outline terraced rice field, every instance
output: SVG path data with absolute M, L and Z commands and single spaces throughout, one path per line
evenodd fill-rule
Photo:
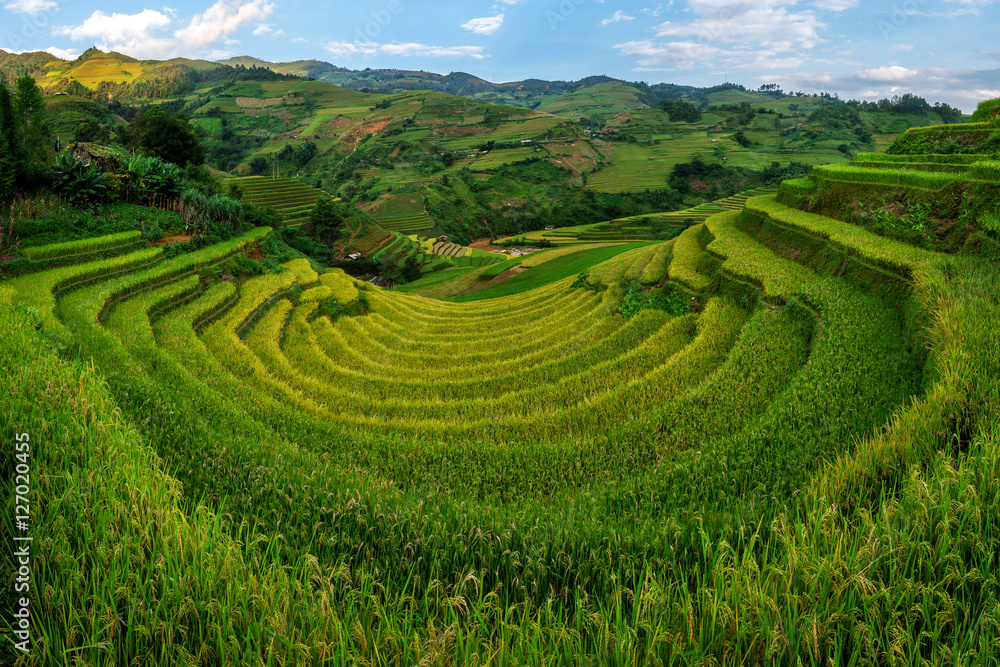
M 225 183 L 226 187 L 232 184 L 237 185 L 243 190 L 243 200 L 262 206 L 271 207 L 285 218 L 285 226 L 291 227 L 300 226 L 308 222 L 312 210 L 315 206 L 318 197 L 325 194 L 324 192 L 295 180 L 289 179 L 274 179 L 258 176 L 226 179 Z
M 375 213 L 377 219 L 381 225 L 387 229 L 404 234 L 410 234 L 428 231 L 436 227 L 436 222 L 425 212 L 423 195 L 418 192 L 414 192 L 391 197 L 380 204 Z
M 0 282 L 0 395 L 4 433 L 30 432 L 40 492 L 32 500 L 34 544 L 46 564 L 33 572 L 35 633 L 43 638 L 27 664 L 91 663 L 219 664 L 842 664 L 937 663 L 990 664 L 1000 659 L 1000 583 L 994 575 L 1000 544 L 1000 322 L 1000 268 L 985 258 L 927 252 L 839 220 L 797 210 L 767 194 L 715 213 L 668 242 L 597 248 L 562 255 L 531 268 L 559 279 L 501 283 L 507 290 L 459 303 L 379 290 L 336 271 L 318 273 L 304 260 L 236 284 L 214 279 L 213 265 L 262 241 L 268 229 L 166 260 L 156 247 Z M 401 237 L 420 250 L 428 241 Z M 644 293 L 635 283 L 665 287 Z
M 424 273 L 453 267 L 466 267 L 479 268 L 502 262 L 505 258 L 501 255 L 481 251 L 449 243 L 441 243 L 429 238 L 415 235 L 417 234 L 405 235 L 393 230 L 395 239 L 384 246 L 373 258 L 386 263 L 391 259 L 401 266 L 409 257 L 416 257 Z
M 726 198 L 701 204 L 686 210 L 667 213 L 657 213 L 623 218 L 603 223 L 561 228 L 553 230 L 532 232 L 525 235 L 527 240 L 548 240 L 557 244 L 594 243 L 613 241 L 644 240 L 653 240 L 654 236 L 652 225 L 655 221 L 671 223 L 678 234 L 690 225 L 700 223 L 715 213 L 742 209 L 748 199 L 754 196 L 775 193 L 775 188 L 764 187 L 746 191 Z

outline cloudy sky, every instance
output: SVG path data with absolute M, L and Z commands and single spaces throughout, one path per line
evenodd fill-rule
M 979 100 L 1000 96 L 1000 0 L 678 0 L 659 2 L 600 0 L 331 0 L 167 0 L 169 7 L 140 1 L 106 0 L 99 11 L 80 0 L 0 0 L 0 48 L 10 51 L 44 50 L 69 59 L 92 45 L 142 58 L 184 57 L 214 59 L 245 54 L 276 61 L 314 58 L 356 69 L 392 67 L 442 72 L 465 71 L 496 82 L 528 78 L 573 79 L 596 74 L 649 82 L 671 82 L 703 86 L 732 81 L 751 87 L 776 82 L 786 90 L 827 91 L 845 98 L 876 98 L 912 92 L 971 111 Z

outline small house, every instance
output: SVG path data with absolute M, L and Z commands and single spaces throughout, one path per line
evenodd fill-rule
M 371 279 L 370 283 L 376 286 L 380 287 L 384 289 L 393 290 L 395 285 L 395 281 L 390 278 L 381 276 L 376 277 Z
M 553 225 L 549 225 L 544 228 L 546 232 L 547 231 L 550 231 L 555 229 L 555 226 Z
M 448 242 L 448 236 L 444 235 L 440 235 L 442 236 L 437 237 L 437 241 L 440 242 L 445 243 L 443 242 Z

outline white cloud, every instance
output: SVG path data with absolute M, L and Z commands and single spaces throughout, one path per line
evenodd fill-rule
M 102 49 L 122 52 L 140 58 L 204 57 L 219 58 L 229 54 L 214 48 L 215 44 L 228 40 L 238 29 L 258 23 L 258 28 L 273 13 L 274 5 L 264 0 L 218 0 L 205 11 L 192 17 L 187 25 L 174 31 L 172 35 L 165 31 L 174 24 L 176 11 L 166 8 L 163 12 L 147 9 L 133 15 L 116 13 L 108 15 L 98 9 L 80 25 L 56 27 L 53 32 L 66 35 L 75 40 L 92 40 Z
M 62 60 L 69 61 L 75 60 L 80 54 L 80 52 L 70 49 L 68 50 L 53 46 L 50 46 L 42 50 Z
M 665 8 L 663 4 L 660 4 L 655 7 L 651 8 L 644 8 L 639 10 L 640 13 L 648 15 L 654 17 L 659 17 L 663 13 Z M 667 8 L 673 5 L 672 1 L 667 4 Z
M 505 15 L 502 13 L 498 15 L 490 17 L 474 18 L 459 27 L 477 34 L 489 35 L 494 33 L 502 27 L 504 21 Z
M 753 69 L 770 70 L 793 67 L 804 61 L 802 51 L 813 48 L 824 41 L 819 32 L 826 26 L 812 10 L 793 11 L 788 8 L 800 0 L 688 0 L 687 8 L 695 16 L 689 21 L 666 21 L 654 27 L 655 37 L 664 39 L 647 39 L 617 45 L 620 54 L 639 56 L 638 65 L 644 68 L 691 69 L 696 66 L 732 69 Z M 855 0 L 825 0 L 827 4 L 848 3 Z
M 617 10 L 612 16 L 604 19 L 600 23 L 601 27 L 605 27 L 617 22 L 628 21 L 634 20 L 636 17 L 627 15 L 621 10 Z
M 457 46 L 447 47 L 415 43 L 391 44 L 381 44 L 371 41 L 364 42 L 332 41 L 323 45 L 325 50 L 338 59 L 350 59 L 354 57 L 373 57 L 380 53 L 390 56 L 457 57 L 464 57 L 476 59 L 484 59 L 483 47 L 475 46 Z
M 219 0 L 202 14 L 196 15 L 187 27 L 176 32 L 175 37 L 187 47 L 204 48 L 231 34 L 243 26 L 264 21 L 273 13 L 274 5 L 262 0 L 231 0 Z
M 863 80 L 886 82 L 897 82 L 912 79 L 918 75 L 917 70 L 911 70 L 901 66 L 893 65 L 859 71 L 854 74 Z
M 375 42 L 364 42 L 332 41 L 324 44 L 324 49 L 336 58 L 343 59 L 349 59 L 356 56 L 361 56 L 368 57 L 376 55 L 379 49 L 379 45 Z
M 891 50 L 896 51 L 909 52 L 914 49 L 914 45 L 910 44 L 895 44 L 890 47 Z
M 858 6 L 860 0 L 816 0 L 814 4 L 818 9 L 830 11 L 839 12 Z
M 15 13 L 24 14 L 35 14 L 57 8 L 57 3 L 51 0 L 13 0 L 4 5 L 4 8 Z
M 295 43 L 309 43 L 309 40 L 301 37 L 297 37 L 292 40 Z
M 448 47 L 434 46 L 417 43 L 406 43 L 404 44 L 387 44 L 382 46 L 382 52 L 388 55 L 437 57 L 467 57 L 475 59 L 483 59 L 483 47 L 477 46 L 460 46 Z
M 688 70 L 713 58 L 721 51 L 717 47 L 690 41 L 684 42 L 658 43 L 652 40 L 630 41 L 615 46 L 622 55 L 639 56 L 638 64 L 643 67 L 650 67 L 662 64 L 666 62 L 672 63 L 674 69 Z
M 684 36 L 698 38 L 702 40 L 789 50 L 795 47 L 811 48 L 820 42 L 819 29 L 825 26 L 812 12 L 789 13 L 785 8 L 759 7 L 736 13 L 726 11 L 702 17 L 687 23 L 666 22 L 657 27 L 657 36 Z
M 62 49 L 58 47 L 51 46 L 46 48 L 38 50 L 24 50 L 18 51 L 16 50 L 10 51 L 0 48 L 0 51 L 7 53 L 11 53 L 16 55 L 25 53 L 44 52 L 62 60 L 69 61 L 75 60 L 80 55 L 79 52 L 71 50 Z
M 131 15 L 116 13 L 109 15 L 100 10 L 96 11 L 80 25 L 75 27 L 61 27 L 55 29 L 56 34 L 67 34 L 72 40 L 91 39 L 99 39 L 103 41 L 118 44 L 151 39 L 155 30 L 168 26 L 171 21 L 169 17 L 157 11 L 147 9 L 137 14 Z
M 273 30 L 269 24 L 263 23 L 253 30 L 252 34 L 258 36 L 269 34 L 273 32 Z

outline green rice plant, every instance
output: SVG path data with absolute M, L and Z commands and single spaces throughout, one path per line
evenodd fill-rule
M 544 250 L 534 252 L 522 258 L 521 266 L 527 269 L 535 267 L 547 261 L 575 253 L 585 249 L 580 246 L 569 246 L 571 247 Z M 596 246 L 587 246 L 591 248 Z
M 1000 181 L 1000 162 L 996 161 L 978 161 L 971 165 L 969 175 L 975 178 L 988 181 Z
M 190 275 L 163 286 L 145 291 L 117 307 L 106 322 L 108 329 L 119 332 L 120 336 L 138 337 L 148 344 L 155 344 L 150 321 L 156 312 L 168 307 L 175 307 L 190 297 L 201 293 L 201 285 L 197 275 Z
M 942 172 L 931 172 L 897 168 L 876 168 L 860 167 L 852 165 L 817 165 L 813 170 L 813 176 L 819 179 L 827 179 L 836 181 L 869 184 L 880 184 L 894 186 L 907 186 L 931 189 L 939 189 L 964 178 L 962 174 Z
M 93 312 L 93 316 L 98 319 L 104 318 L 117 302 L 137 291 L 170 281 L 176 278 L 199 270 L 217 263 L 240 252 L 246 248 L 259 242 L 271 232 L 271 228 L 264 227 L 255 229 L 241 236 L 179 256 L 164 261 L 149 269 L 105 282 L 101 285 L 100 297 L 92 303 L 99 308 Z
M 654 245 L 650 244 L 617 255 L 613 258 L 592 267 L 587 273 L 587 281 L 591 286 L 600 287 L 606 287 L 627 279 L 635 280 L 642 272 L 664 244 Z
M 705 225 L 714 237 L 707 250 L 723 259 L 722 271 L 761 287 L 766 297 L 788 297 L 796 294 L 808 283 L 818 278 L 814 272 L 794 262 L 777 257 L 771 250 L 759 244 L 737 227 L 737 221 L 741 214 L 738 210 L 717 214 L 707 219 Z
M 974 124 L 996 125 L 998 122 L 998 109 L 1000 109 L 1000 99 L 993 99 L 980 102 L 972 116 L 969 124 Z
M 856 161 L 862 163 L 886 163 L 890 164 L 901 163 L 961 165 L 970 165 L 988 156 L 973 154 L 936 154 L 930 153 L 918 154 L 857 153 Z
M 300 286 L 306 288 L 317 285 L 319 281 L 319 275 L 313 268 L 308 259 L 300 258 L 301 259 L 292 260 L 283 264 L 282 266 L 295 274 L 297 280 Z
M 979 220 L 980 225 L 984 228 L 995 234 L 1000 235 L 1000 214 L 996 213 L 986 213 L 981 216 Z
M 627 440 L 631 428 L 656 431 L 663 451 L 678 453 L 703 447 L 708 443 L 725 439 L 750 427 L 765 416 L 770 405 L 795 379 L 809 359 L 813 320 L 809 312 L 793 309 L 761 309 L 754 314 L 744 327 L 721 365 L 688 391 L 680 393 L 649 411 L 634 424 L 615 436 Z
M 358 301 L 359 297 L 358 284 L 353 278 L 349 276 L 340 269 L 333 269 L 321 275 L 320 280 L 322 286 L 329 288 L 331 297 L 335 298 L 340 305 L 346 307 Z
M 652 286 L 661 284 L 667 277 L 668 270 L 672 257 L 675 240 L 671 240 L 667 242 L 659 245 L 657 251 L 643 269 L 638 281 L 645 286 Z
M 454 302 L 467 302 L 511 296 L 536 289 L 570 277 L 575 277 L 591 265 L 636 248 L 640 244 L 629 244 L 611 245 L 603 244 L 599 247 L 555 258 L 542 264 L 534 269 L 517 275 L 502 283 L 476 293 L 450 298 Z
M 805 178 L 791 179 L 783 180 L 780 186 L 781 191 L 801 196 L 808 196 L 814 194 L 817 188 L 817 182 L 811 178 L 807 177 Z
M 73 287 L 99 278 L 111 276 L 148 265 L 161 256 L 163 251 L 159 248 L 149 248 L 126 255 L 79 265 L 61 267 L 25 276 L 2 283 L 15 292 L 15 301 L 35 310 L 43 326 L 49 331 L 62 338 L 68 333 L 55 314 L 57 293 Z
M 240 296 L 237 302 L 218 322 L 211 325 L 214 333 L 219 334 L 227 333 L 226 338 L 232 338 L 227 334 L 243 327 L 253 316 L 257 312 L 276 296 L 286 292 L 298 282 L 293 272 L 267 275 L 250 279 L 240 286 Z M 206 339 L 209 337 L 206 331 Z
M 142 238 L 142 233 L 138 231 L 133 231 L 68 242 L 37 246 L 24 249 L 22 253 L 25 258 L 32 261 L 39 261 L 95 252 L 116 248 L 122 246 L 129 245 L 138 241 Z
M 698 268 L 704 251 L 700 238 L 704 225 L 695 225 L 686 230 L 674 240 L 673 257 L 668 270 L 668 277 L 687 286 L 696 291 L 701 291 L 709 287 L 711 283 L 711 279 L 699 272 Z
M 273 602 L 289 593 L 281 566 L 258 559 L 268 547 L 242 549 L 254 539 L 252 525 L 236 526 L 234 532 L 244 538 L 230 538 L 223 521 L 202 505 L 186 507 L 175 478 L 164 471 L 161 460 L 120 413 L 119 404 L 94 367 L 62 360 L 37 337 L 30 319 L 10 309 L 12 291 L 0 288 L 0 365 L 5 371 L 0 395 L 5 408 L 0 425 L 6 433 L 13 428 L 30 433 L 33 442 L 49 444 L 31 448 L 34 477 L 46 490 L 32 495 L 33 553 L 48 554 L 62 565 L 32 571 L 32 586 L 51 593 L 32 597 L 32 636 L 46 640 L 34 642 L 27 664 L 51 664 L 64 661 L 68 654 L 89 662 L 143 658 L 171 665 L 200 650 L 212 650 L 222 664 L 238 664 L 260 652 L 272 654 L 262 620 L 274 611 Z M 230 576 L 265 595 L 258 601 L 238 598 L 225 582 Z M 163 595 L 153 581 L 185 587 L 198 601 L 192 609 L 191 599 Z M 87 641 L 116 626 L 121 630 L 114 643 Z M 195 622 L 195 632 L 182 635 L 171 630 L 181 618 Z M 208 633 L 200 623 L 228 629 L 221 633 Z M 84 597 L 93 613 L 84 613 L 77 603 Z M 107 620 L 123 612 L 127 625 Z M 135 558 L 146 549 L 157 558 Z M 240 642 L 229 640 L 230 632 L 239 632 Z M 67 512 L 68 508 L 85 506 L 87 511 Z
M 487 267 L 477 274 L 480 280 L 491 280 L 498 277 L 502 274 L 509 270 L 519 266 L 526 257 L 515 257 Z
M 777 224 L 800 229 L 827 240 L 858 255 L 861 259 L 881 268 L 908 276 L 935 255 L 906 244 L 876 235 L 860 227 L 822 216 L 793 209 L 778 203 L 772 195 L 748 199 L 744 215 L 758 215 L 766 217 Z
M 330 287 L 324 285 L 320 285 L 315 287 L 304 290 L 300 297 L 300 303 L 318 303 L 329 299 L 333 293 Z

